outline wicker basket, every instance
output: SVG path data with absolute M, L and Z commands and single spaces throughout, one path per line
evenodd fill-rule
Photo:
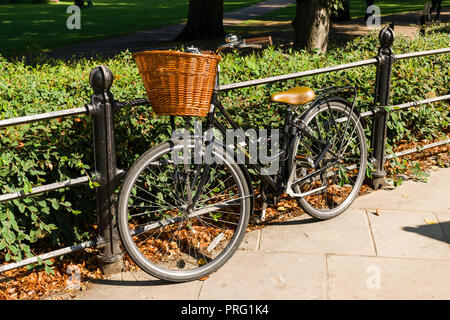
M 147 93 L 151 105 L 155 113 L 159 115 L 194 116 L 202 117 L 206 116 L 209 110 L 213 91 L 214 90 L 217 71 L 217 65 L 220 59 L 219 55 L 211 54 L 196 54 L 171 51 L 145 51 L 132 54 L 135 59 Z

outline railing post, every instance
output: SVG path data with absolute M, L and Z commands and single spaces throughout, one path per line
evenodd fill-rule
M 116 155 L 114 129 L 114 112 L 112 104 L 113 100 L 113 96 L 110 91 L 111 86 L 113 82 L 113 75 L 111 71 L 104 66 L 98 66 L 91 71 L 90 76 L 90 83 L 94 92 L 91 98 L 91 102 L 88 108 L 89 114 L 92 119 L 95 165 L 95 176 L 94 181 L 100 184 L 96 189 L 96 193 L 98 217 L 98 239 L 102 244 L 98 257 L 102 270 L 104 274 L 109 274 L 123 270 L 122 252 L 120 248 L 120 241 L 115 223 L 115 217 L 116 209 L 114 192 L 119 172 L 116 166 Z
M 387 106 L 389 102 L 391 73 L 392 69 L 393 57 L 391 46 L 394 40 L 394 33 L 391 28 L 385 27 L 379 32 L 380 47 L 377 57 L 378 63 L 376 73 L 376 77 L 374 97 L 374 106 L 379 109 L 373 118 L 371 140 L 372 155 L 371 156 L 372 163 L 374 167 L 372 173 L 371 183 L 373 188 L 377 189 L 386 184 L 385 180 L 386 172 L 384 171 L 385 157 L 386 136 L 387 130 L 388 112 L 382 107 Z

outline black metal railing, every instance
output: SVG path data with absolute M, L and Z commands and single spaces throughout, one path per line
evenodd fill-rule
M 6 271 L 87 248 L 92 247 L 100 248 L 100 259 L 103 271 L 109 273 L 121 267 L 122 261 L 121 257 L 120 242 L 114 222 L 115 210 L 114 188 L 124 171 L 116 168 L 116 161 L 113 114 L 124 106 L 133 106 L 149 104 L 148 99 L 142 98 L 124 102 L 116 101 L 110 91 L 113 81 L 113 74 L 106 66 L 99 66 L 92 70 L 90 76 L 90 83 L 94 92 L 89 103 L 84 107 L 52 112 L 0 121 L 0 128 L 32 122 L 41 121 L 62 117 L 85 114 L 92 117 L 94 148 L 95 172 L 89 177 L 81 177 L 65 181 L 32 188 L 30 193 L 18 192 L 0 195 L 0 202 L 26 197 L 62 188 L 88 183 L 93 178 L 99 185 L 96 189 L 98 221 L 98 238 L 89 241 L 16 262 L 0 266 L 0 273 Z M 450 94 L 442 96 L 390 106 L 388 104 L 393 63 L 398 60 L 440 54 L 450 53 L 450 48 L 446 48 L 396 55 L 392 53 L 391 46 L 394 40 L 394 32 L 389 28 L 384 28 L 379 33 L 380 46 L 377 56 L 371 59 L 306 71 L 224 85 L 219 87 L 219 91 L 226 91 L 315 75 L 366 66 L 377 65 L 374 98 L 374 108 L 361 114 L 361 117 L 373 117 L 371 136 L 371 142 L 372 152 L 370 158 L 374 168 L 372 175 L 372 188 L 378 188 L 384 184 L 385 175 L 384 166 L 387 159 L 412 153 L 450 143 L 449 139 L 390 155 L 385 154 L 387 124 L 389 112 L 393 112 L 407 108 L 450 99 Z
M 123 171 L 116 168 L 115 140 L 113 115 L 119 108 L 110 91 L 113 80 L 113 73 L 103 65 L 93 69 L 90 74 L 90 83 L 94 92 L 91 97 L 91 102 L 83 107 L 51 112 L 35 115 L 3 120 L 0 121 L 0 128 L 63 117 L 78 115 L 89 115 L 92 119 L 92 129 L 94 148 L 95 171 L 88 176 L 80 177 L 61 182 L 44 185 L 33 188 L 28 192 L 21 191 L 0 195 L 0 202 L 27 197 L 46 192 L 88 183 L 92 180 L 98 183 L 96 189 L 98 229 L 97 238 L 84 243 L 71 246 L 17 262 L 0 266 L 0 272 L 7 271 L 43 260 L 52 258 L 90 247 L 96 247 L 100 249 L 99 257 L 103 271 L 107 274 L 122 268 L 122 255 L 118 233 L 114 225 L 115 207 L 114 189 Z

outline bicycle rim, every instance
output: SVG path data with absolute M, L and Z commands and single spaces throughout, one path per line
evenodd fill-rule
M 367 160 L 367 149 L 364 131 L 357 115 L 351 111 L 348 105 L 335 101 L 330 101 L 329 106 L 325 103 L 318 106 L 303 119 L 304 124 L 308 126 L 310 133 L 319 140 L 330 146 L 324 157 L 320 161 L 320 154 L 324 150 L 324 146 L 305 136 L 299 137 L 296 143 L 295 158 L 297 179 L 309 174 L 322 170 L 321 172 L 305 182 L 295 187 L 295 193 L 306 193 L 314 190 L 318 191 L 299 199 L 299 203 L 306 212 L 312 216 L 321 219 L 329 219 L 335 217 L 344 211 L 353 201 L 358 193 L 364 179 Z
M 176 144 L 164 143 L 141 156 L 131 169 L 125 180 L 120 194 L 118 216 L 119 231 L 124 246 L 131 259 L 145 271 L 161 279 L 178 282 L 194 280 L 205 276 L 215 271 L 228 260 L 237 249 L 245 233 L 249 217 L 250 197 L 245 179 L 239 167 L 217 146 L 211 149 L 215 160 L 208 171 L 204 163 L 196 164 L 192 156 L 179 161 L 184 154 L 193 154 L 194 143 Z M 203 172 L 209 172 L 206 176 L 203 189 L 198 190 L 198 186 L 202 178 Z M 189 205 L 189 198 L 199 197 L 196 203 Z M 174 160 L 178 155 L 178 161 Z

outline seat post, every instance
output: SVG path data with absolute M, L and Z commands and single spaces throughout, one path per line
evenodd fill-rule
M 292 121 L 292 119 L 294 115 L 294 111 L 297 106 L 289 104 L 285 104 L 287 105 L 285 116 L 285 120 L 284 127 L 285 127 L 284 132 L 286 135 L 289 134 L 289 128 Z

